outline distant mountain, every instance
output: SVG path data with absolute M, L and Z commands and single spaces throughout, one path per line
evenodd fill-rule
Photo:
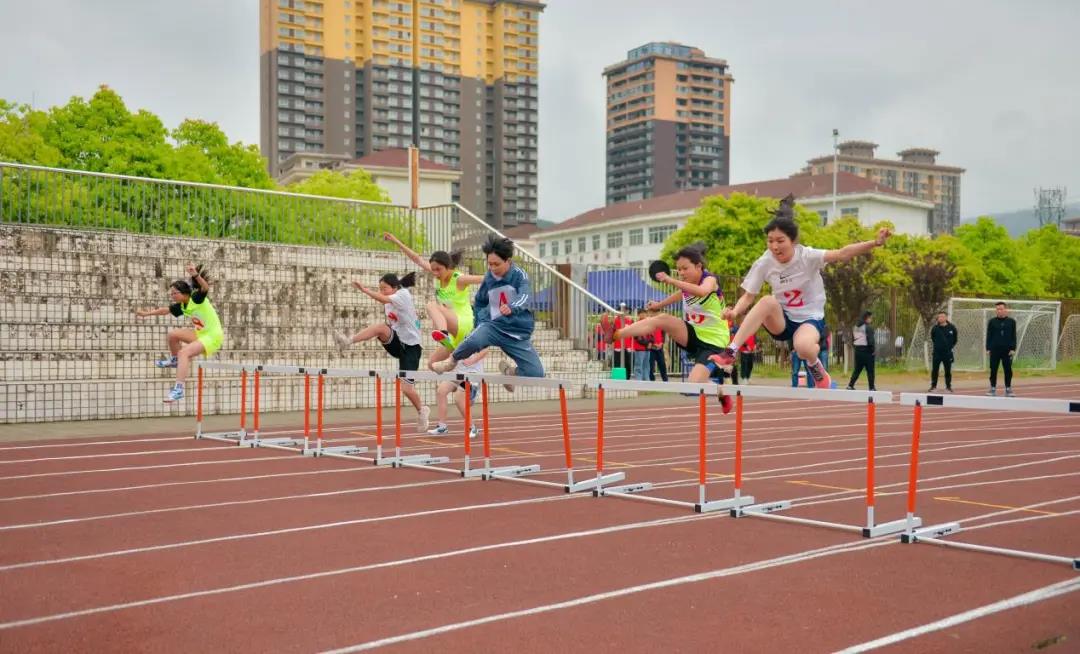
M 1004 226 L 1014 238 L 1021 236 L 1031 229 L 1037 229 L 1040 225 L 1033 209 L 1002 212 L 990 212 L 982 215 L 990 215 L 1000 224 Z M 1080 216 L 1080 202 L 1066 205 L 1065 218 Z M 971 216 L 962 219 L 962 223 L 974 222 L 979 216 Z
M 538 219 L 536 222 L 537 226 L 542 230 L 550 228 L 557 224 L 553 221 Z

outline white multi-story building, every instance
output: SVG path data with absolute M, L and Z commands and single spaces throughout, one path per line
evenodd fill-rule
M 792 193 L 800 206 L 820 214 L 824 223 L 829 221 L 833 200 L 831 175 L 813 175 L 685 191 L 637 201 L 618 203 L 586 212 L 532 235 L 537 255 L 548 264 L 562 263 L 641 267 L 658 258 L 667 238 L 684 225 L 706 197 L 739 193 L 761 197 L 780 198 Z M 928 224 L 934 204 L 897 191 L 850 173 L 840 173 L 837 178 L 836 212 L 841 216 L 853 215 L 868 226 L 884 220 L 892 221 L 897 233 L 921 236 L 929 235 Z

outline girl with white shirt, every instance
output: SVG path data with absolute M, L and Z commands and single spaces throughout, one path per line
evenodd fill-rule
M 892 232 L 886 228 L 880 229 L 875 240 L 851 244 L 836 250 L 812 248 L 798 244 L 798 226 L 794 219 L 794 197 L 790 195 L 783 199 L 773 218 L 763 230 L 767 237 L 767 249 L 753 265 L 741 285 L 744 292 L 736 304 L 724 312 L 724 318 L 735 321 L 746 312 L 738 331 L 724 352 L 713 356 L 711 360 L 719 366 L 731 366 L 738 357 L 738 349 L 762 326 L 778 341 L 792 340 L 798 356 L 806 362 L 816 388 L 831 388 L 831 378 L 819 358 L 819 342 L 825 331 L 824 315 L 826 296 L 821 271 L 826 264 L 847 261 L 883 245 Z M 753 303 L 765 282 L 770 285 L 773 294 Z

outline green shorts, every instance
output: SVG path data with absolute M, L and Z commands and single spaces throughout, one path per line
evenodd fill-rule
M 197 340 L 204 346 L 204 356 L 211 357 L 220 349 L 223 344 L 224 337 L 223 332 L 209 332 L 207 333 L 197 333 Z
M 471 312 L 466 316 L 458 315 L 458 329 L 456 335 L 452 335 L 448 338 L 442 341 L 443 345 L 452 351 L 458 347 L 474 330 L 474 316 Z

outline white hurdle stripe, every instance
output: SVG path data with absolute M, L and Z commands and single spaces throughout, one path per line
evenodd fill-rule
M 962 395 L 943 395 L 920 393 L 900 393 L 900 405 L 914 405 L 918 403 L 924 406 L 937 406 L 997 411 L 1013 411 L 1080 415 L 1080 400 L 1024 398 L 994 397 L 985 397 Z
M 688 382 L 659 382 L 627 380 L 586 381 L 585 386 L 592 389 L 597 389 L 602 387 L 606 389 L 686 394 L 698 394 L 703 392 L 708 396 L 715 396 L 720 393 L 733 396 L 738 393 L 748 398 L 797 399 L 834 402 L 865 403 L 872 399 L 876 404 L 892 404 L 892 393 L 885 391 L 867 391 L 831 390 L 772 386 L 719 385 L 713 382 L 696 383 Z

